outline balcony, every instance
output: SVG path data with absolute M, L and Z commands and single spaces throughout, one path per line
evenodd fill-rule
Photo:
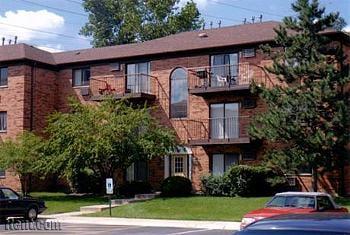
M 188 137 L 188 141 L 190 145 L 196 146 L 215 145 L 238 144 L 245 144 L 250 143 L 250 140 L 247 129 L 251 119 L 247 116 L 237 116 L 235 117 L 211 118 L 207 119 L 197 120 L 188 120 L 187 129 Z
M 271 81 L 264 70 L 258 66 L 247 63 L 240 63 L 238 64 L 226 65 L 212 66 L 191 68 L 187 71 L 189 71 L 189 93 L 197 95 L 203 95 L 220 92 L 241 91 L 249 91 L 251 85 L 253 81 L 258 84 L 264 83 L 268 85 Z
M 150 75 L 144 74 L 127 74 L 129 75 L 117 76 L 113 76 L 95 77 L 90 79 L 91 100 L 96 101 L 100 101 L 104 99 L 108 96 L 112 96 L 116 99 L 120 99 L 124 98 L 128 99 L 144 101 L 147 100 L 153 100 L 157 97 L 155 95 L 156 81 L 156 77 Z

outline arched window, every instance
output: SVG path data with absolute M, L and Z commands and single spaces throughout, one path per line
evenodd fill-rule
M 170 106 L 170 117 L 173 118 L 180 118 L 187 117 L 187 113 L 188 91 L 187 72 L 185 69 L 181 68 L 176 68 L 171 74 L 170 81 L 171 79 L 171 88 L 170 95 L 171 93 Z

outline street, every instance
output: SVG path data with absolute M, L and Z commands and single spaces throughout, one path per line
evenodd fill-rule
M 100 235 L 112 235 L 116 234 L 121 235 L 125 234 L 144 235 L 158 234 L 161 235 L 183 235 L 181 234 L 207 235 L 211 234 L 216 235 L 225 235 L 232 234 L 234 231 L 222 230 L 201 229 L 179 228 L 151 227 L 129 226 L 114 226 L 104 225 L 82 224 L 60 224 L 60 230 L 10 230 L 9 227 L 5 227 L 5 225 L 0 225 L 0 234 L 65 234 L 69 235 L 74 234 L 82 234 L 91 235 L 95 234 Z

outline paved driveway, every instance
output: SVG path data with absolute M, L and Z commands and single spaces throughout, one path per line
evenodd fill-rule
M 222 230 L 200 229 L 178 228 L 152 227 L 126 226 L 95 225 L 91 224 L 63 224 L 58 225 L 60 230 L 56 230 L 57 226 L 51 230 L 29 230 L 28 226 L 26 230 L 21 230 L 20 227 L 15 227 L 7 225 L 0 225 L 0 234 L 41 234 L 45 235 L 58 234 L 67 234 L 71 235 L 78 234 L 91 235 L 95 234 L 100 235 L 112 235 L 116 234 L 121 235 L 127 234 L 138 235 L 151 235 L 155 234 L 164 235 L 180 235 L 185 234 L 192 235 L 225 235 L 232 234 L 234 231 Z

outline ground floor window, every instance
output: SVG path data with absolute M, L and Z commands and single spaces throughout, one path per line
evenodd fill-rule
M 139 161 L 134 163 L 129 167 L 127 168 L 126 173 L 126 181 L 130 182 L 135 181 L 140 181 L 144 182 L 148 180 L 148 163 L 144 161 Z
M 226 153 L 224 154 L 213 154 L 211 158 L 211 171 L 213 175 L 222 175 L 227 171 L 228 171 L 231 166 L 239 163 L 239 159 L 240 155 L 237 153 Z
M 180 176 L 184 177 L 191 178 L 192 158 L 192 153 L 190 147 L 179 146 L 175 148 L 174 149 L 173 153 L 168 156 L 164 156 L 164 178 L 166 178 L 170 176 Z
M 188 156 L 186 155 L 174 155 L 171 157 L 172 161 L 172 176 L 180 176 L 187 177 L 188 175 L 187 173 L 188 169 L 187 165 L 188 160 Z
M 5 178 L 6 176 L 5 170 L 0 169 L 0 178 Z

